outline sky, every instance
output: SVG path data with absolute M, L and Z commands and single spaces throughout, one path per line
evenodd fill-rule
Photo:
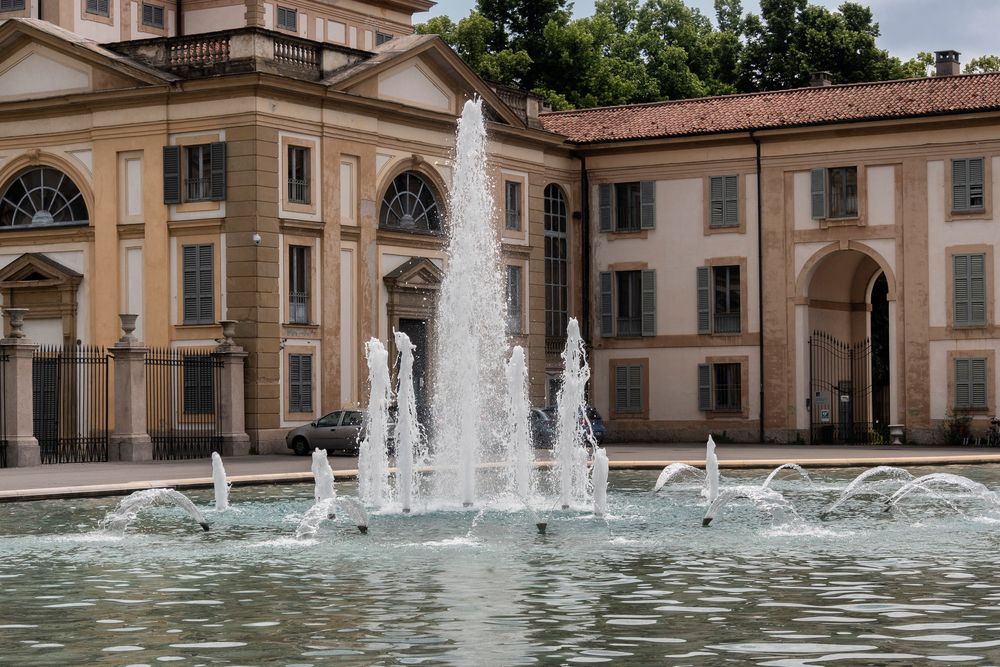
M 1000 23 L 1000 2 L 996 0 L 868 0 L 865 4 L 872 8 L 876 20 L 880 25 L 882 35 L 878 42 L 880 47 L 905 60 L 914 56 L 921 51 L 956 50 L 962 53 L 961 60 L 963 64 L 975 57 L 990 53 L 1000 53 L 1000 43 L 995 32 Z M 475 4 L 475 0 L 438 0 L 438 4 L 431 12 L 414 15 L 414 22 L 421 22 L 434 15 L 445 14 L 456 20 L 467 15 Z M 574 0 L 574 13 L 576 17 L 591 15 L 594 10 L 594 0 Z M 687 4 L 714 18 L 714 0 L 685 0 Z M 744 11 L 759 12 L 758 0 L 743 0 Z M 812 4 L 821 4 L 834 10 L 843 0 L 812 0 Z

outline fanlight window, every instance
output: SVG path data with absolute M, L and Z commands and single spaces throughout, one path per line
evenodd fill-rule
M 31 168 L 23 172 L 8 184 L 0 200 L 0 228 L 17 227 L 33 227 L 87 224 L 89 219 L 86 204 L 78 188 L 66 174 L 53 168 L 41 166 Z
M 404 172 L 395 178 L 389 186 L 382 200 L 379 226 L 410 231 L 431 232 L 439 232 L 441 228 L 441 212 L 438 202 L 438 198 L 432 186 L 420 174 L 413 172 Z

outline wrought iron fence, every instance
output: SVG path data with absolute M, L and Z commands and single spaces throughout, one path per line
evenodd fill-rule
M 35 351 L 32 365 L 33 431 L 39 445 L 42 464 L 107 461 L 109 435 L 108 376 L 109 358 L 104 348 L 89 346 L 43 346 Z
M 7 435 L 6 412 L 6 377 L 8 357 L 6 353 L 0 353 L 0 468 L 7 468 L 7 452 L 8 446 Z
M 150 349 L 145 361 L 147 426 L 152 443 L 154 459 L 182 459 L 207 457 L 221 449 L 222 439 L 220 425 L 221 377 L 222 361 L 209 349 Z
M 810 381 L 811 438 L 812 444 L 826 444 L 843 443 L 866 444 L 887 442 L 887 420 L 883 412 L 888 406 L 887 397 L 873 396 L 873 389 L 871 365 L 872 351 L 871 341 L 867 338 L 854 343 L 844 342 L 824 332 L 815 331 L 810 339 Z

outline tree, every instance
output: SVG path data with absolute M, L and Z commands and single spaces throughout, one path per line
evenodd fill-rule
M 1000 72 L 1000 56 L 994 55 L 985 55 L 980 57 L 972 59 L 964 68 L 964 74 L 996 72 Z

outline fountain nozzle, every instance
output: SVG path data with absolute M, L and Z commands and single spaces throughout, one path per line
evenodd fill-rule
M 358 525 L 357 527 L 359 531 L 363 534 L 367 534 L 368 530 L 368 526 L 364 525 Z
M 545 522 L 537 522 L 536 526 L 538 533 L 543 535 L 546 534 L 547 527 L 547 523 Z
M 708 527 L 712 521 L 712 518 L 708 517 L 704 518 L 703 519 L 702 527 Z
M 204 531 L 208 532 L 210 528 L 209 524 L 206 522 L 200 522 L 199 524 Z

